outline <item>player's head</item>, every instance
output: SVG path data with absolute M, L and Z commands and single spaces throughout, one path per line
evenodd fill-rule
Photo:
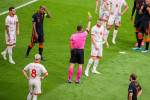
M 84 31 L 83 30 L 83 26 L 82 25 L 78 25 L 77 27 L 77 31 L 80 32 Z
M 41 55 L 40 54 L 36 54 L 35 56 L 35 60 L 39 62 L 41 59 Z
M 132 81 L 132 80 L 136 80 L 137 76 L 135 73 L 132 73 L 130 76 L 129 80 Z
M 149 5 L 150 4 L 150 0 L 146 0 L 146 5 Z
M 15 15 L 16 14 L 15 7 L 11 7 L 10 6 L 9 11 L 11 15 Z
M 97 25 L 100 26 L 103 24 L 103 19 L 99 18 L 97 22 Z
M 45 6 L 40 6 L 39 11 L 40 13 L 44 13 L 45 8 L 43 7 Z

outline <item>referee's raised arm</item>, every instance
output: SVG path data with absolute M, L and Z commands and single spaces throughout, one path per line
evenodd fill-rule
M 88 25 L 86 29 L 87 30 L 89 31 L 90 29 L 91 21 L 92 17 L 93 16 L 89 15 L 89 20 Z

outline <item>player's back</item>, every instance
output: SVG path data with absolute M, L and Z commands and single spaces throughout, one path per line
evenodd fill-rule
M 34 62 L 35 63 L 30 63 L 29 65 L 29 69 L 30 79 L 40 79 L 42 71 L 44 73 L 43 69 L 44 70 L 45 69 L 44 66 L 38 63 Z

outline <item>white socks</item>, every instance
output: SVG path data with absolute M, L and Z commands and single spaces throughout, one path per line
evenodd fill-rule
M 106 28 L 105 35 L 106 40 L 107 40 L 109 33 L 110 30 L 107 30 Z
M 93 70 L 96 70 L 97 67 L 99 62 L 99 59 L 95 59 L 94 62 Z
M 8 46 L 7 49 L 8 49 L 9 59 L 12 60 L 12 52 L 13 46 Z
M 118 30 L 115 30 L 114 28 L 113 36 L 113 40 L 114 42 L 117 35 Z
M 27 99 L 27 100 L 31 100 L 32 95 L 33 94 L 29 93 Z
M 93 59 L 91 57 L 88 62 L 86 70 L 88 71 L 93 62 Z
M 33 100 L 37 100 L 37 95 L 33 95 Z
M 8 52 L 8 47 L 2 52 L 5 54 Z

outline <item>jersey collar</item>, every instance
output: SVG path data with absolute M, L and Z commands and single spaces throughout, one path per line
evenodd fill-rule
M 13 17 L 10 13 L 9 16 L 13 18 L 14 16 Z
M 101 26 L 100 27 L 97 25 L 96 25 L 99 29 Z
M 35 61 L 34 61 L 34 63 L 40 63 Z

